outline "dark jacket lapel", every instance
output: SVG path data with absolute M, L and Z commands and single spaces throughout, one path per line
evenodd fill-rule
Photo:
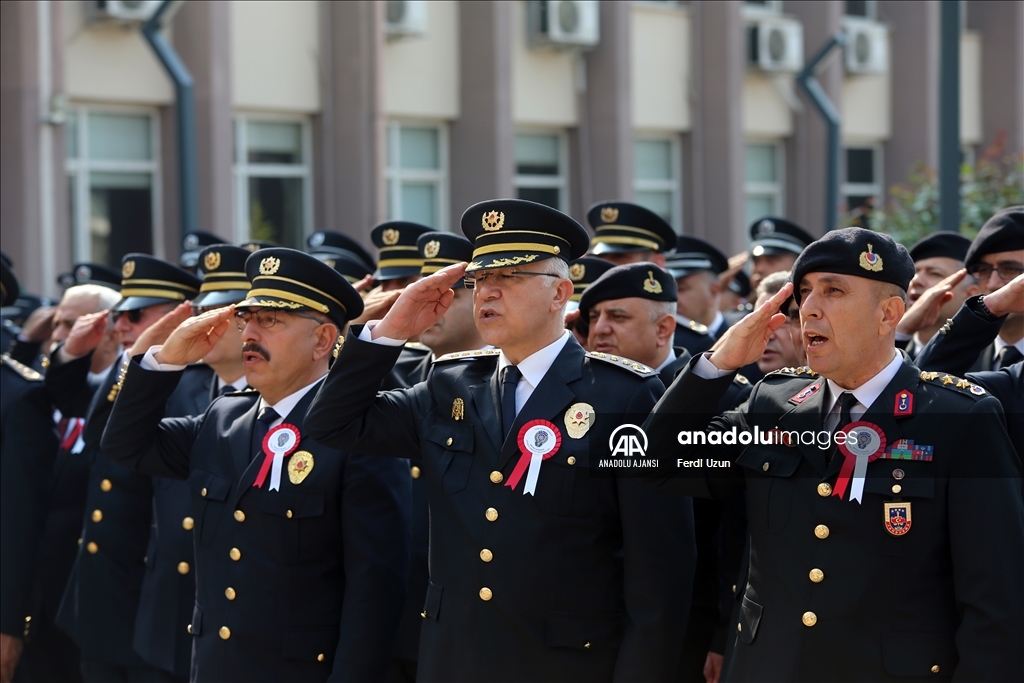
M 827 383 L 823 377 L 818 377 L 816 381 L 804 386 L 795 396 L 815 385 L 820 386 L 817 390 L 782 416 L 778 422 L 778 430 L 783 431 L 791 431 L 802 432 L 809 431 L 817 433 L 823 429 L 824 419 L 823 411 L 825 398 L 829 391 Z M 805 443 L 801 442 L 796 446 L 802 456 L 808 460 L 818 473 L 823 473 L 827 465 L 830 450 L 820 448 L 817 443 Z M 787 401 L 793 398 L 788 396 Z
M 470 392 L 475 410 L 480 424 L 487 435 L 494 452 L 499 452 L 501 445 L 500 437 L 501 423 L 500 396 L 497 377 L 497 368 L 489 375 L 481 378 L 474 384 L 470 386 Z

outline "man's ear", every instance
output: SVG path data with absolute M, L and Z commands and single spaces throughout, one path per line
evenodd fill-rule
M 658 319 L 655 324 L 656 330 L 656 339 L 659 348 L 667 345 L 671 346 L 673 341 L 676 324 L 674 316 L 666 314 Z
M 905 312 L 906 308 L 906 304 L 899 296 L 891 296 L 881 300 L 879 304 L 882 313 L 882 317 L 880 321 L 880 334 L 886 335 L 894 331 Z
M 330 355 L 339 336 L 339 328 L 333 323 L 320 325 L 314 332 L 316 342 L 313 349 L 313 357 L 314 361 L 318 361 Z
M 574 291 L 574 287 L 572 281 L 568 279 L 557 279 L 555 289 L 555 295 L 552 301 L 551 312 L 561 310 L 569 300 Z

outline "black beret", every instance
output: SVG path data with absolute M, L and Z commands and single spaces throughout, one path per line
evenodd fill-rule
M 193 299 L 199 292 L 201 281 L 191 273 L 174 264 L 146 254 L 130 253 L 123 257 L 122 262 L 121 301 L 114 307 L 113 311 L 126 311 L 135 310 L 158 304 Z
M 646 208 L 635 203 L 616 201 L 603 201 L 595 204 L 588 209 L 587 216 L 588 222 L 595 231 L 595 235 L 591 241 L 591 254 L 598 255 L 648 250 L 660 253 L 669 251 L 676 245 L 676 235 L 673 229 L 661 216 Z
M 789 254 L 798 254 L 815 239 L 806 230 L 783 218 L 775 217 L 763 217 L 753 222 L 749 228 L 751 240 L 750 252 L 753 257 L 765 255 Z
M 249 255 L 244 267 L 251 287 L 245 300 L 238 303 L 237 307 L 265 307 L 289 311 L 307 309 L 324 314 L 340 327 L 363 313 L 363 301 L 360 295 L 340 273 L 315 257 L 300 251 L 282 247 L 274 247 L 260 250 Z
M 674 278 L 681 278 L 702 271 L 710 271 L 716 274 L 720 273 L 728 269 L 728 259 L 721 251 L 706 241 L 690 236 L 679 236 L 676 241 L 676 252 L 666 258 L 666 268 Z
M 732 279 L 728 286 L 731 291 L 742 298 L 749 296 L 751 292 L 751 286 L 749 277 L 744 271 L 740 270 L 736 274 Z
M 380 256 L 375 275 L 375 279 L 382 281 L 419 275 L 423 263 L 417 248 L 417 240 L 420 235 L 430 232 L 435 232 L 433 228 L 421 224 L 405 221 L 389 221 L 376 225 L 371 232 L 371 239 L 379 251 Z
M 194 306 L 222 306 L 244 300 L 249 289 L 249 284 L 245 270 L 245 264 L 251 253 L 243 248 L 225 244 L 217 244 L 204 248 L 198 255 L 198 266 L 203 279 L 200 288 L 200 294 L 192 302 Z
M 497 199 L 477 203 L 466 210 L 461 219 L 462 231 L 474 246 L 473 258 L 466 272 L 489 268 L 502 268 L 538 262 L 556 256 L 567 262 L 585 255 L 590 241 L 587 231 L 577 222 L 562 212 L 542 204 L 520 199 Z
M 1024 206 L 1012 206 L 999 211 L 986 222 L 972 243 L 964 259 L 966 267 L 970 267 L 980 261 L 980 257 L 989 254 L 1024 249 Z
M 362 245 L 350 236 L 338 232 L 321 230 L 313 233 L 307 239 L 308 251 L 312 254 L 318 254 L 325 253 L 345 256 L 358 262 L 363 262 L 371 273 L 374 269 L 374 258 Z
M 373 268 L 365 264 L 361 259 L 357 259 L 345 254 L 338 254 L 327 251 L 317 251 L 310 254 L 338 272 L 349 282 L 354 284 L 373 272 Z
M 469 262 L 472 258 L 473 245 L 463 236 L 445 232 L 430 232 L 419 236 L 417 243 L 418 253 L 423 262 L 421 269 L 421 276 L 428 276 L 447 266 L 462 262 Z M 454 284 L 453 288 L 463 287 L 464 283 L 461 279 Z
M 58 276 L 57 283 L 66 289 L 76 285 L 93 284 L 107 287 L 119 292 L 121 288 L 121 274 L 117 271 L 104 265 L 95 263 L 78 263 L 73 265 L 72 270 Z
M 915 262 L 925 259 L 939 257 L 950 258 L 959 261 L 963 261 L 971 244 L 969 239 L 958 233 L 946 231 L 940 231 L 928 235 L 916 242 L 909 250 L 910 256 Z
M 6 257 L 0 261 L 0 266 L 2 266 L 2 278 L 0 278 L 0 298 L 2 298 L 2 306 L 6 307 L 13 304 L 18 298 L 20 291 L 18 282 L 10 267 L 10 261 Z
M 584 256 L 569 263 L 569 275 L 574 287 L 574 292 L 570 299 L 570 303 L 579 303 L 582 293 L 602 275 L 616 266 L 612 263 L 600 258 Z
M 592 306 L 607 300 L 629 298 L 641 298 L 654 301 L 675 302 L 678 298 L 676 282 L 673 276 L 653 263 L 645 262 L 637 262 L 613 267 L 603 274 L 584 291 L 580 301 L 580 308 L 583 318 Z
M 906 290 L 915 273 L 914 264 L 906 248 L 887 235 L 859 227 L 849 227 L 831 231 L 808 246 L 797 259 L 793 267 L 790 281 L 794 283 L 794 295 L 798 304 L 800 303 L 799 287 L 802 279 L 807 273 L 822 272 L 851 275 L 896 285 Z

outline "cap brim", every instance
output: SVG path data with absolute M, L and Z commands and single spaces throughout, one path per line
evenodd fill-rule
M 495 252 L 475 257 L 466 268 L 466 272 L 474 272 L 480 270 L 515 267 L 538 263 L 547 259 L 556 257 L 556 255 L 548 253 L 524 253 L 520 251 L 511 251 L 509 252 Z
M 607 254 L 618 254 L 645 251 L 657 251 L 646 246 L 625 244 L 619 244 L 604 242 L 597 242 L 592 244 L 589 254 L 597 256 Z
M 421 268 L 417 266 L 396 266 L 378 269 L 373 275 L 374 279 L 378 281 L 383 281 L 395 279 L 411 277 L 420 275 Z
M 113 311 L 118 312 L 137 310 L 151 306 L 161 304 L 172 303 L 176 304 L 181 302 L 177 300 L 168 298 L 130 296 L 122 299 L 114 306 Z
M 238 302 L 246 298 L 248 290 L 221 290 L 202 293 L 195 298 L 192 302 L 192 306 L 201 306 L 205 307 L 214 306 L 222 306 Z
M 754 257 L 765 255 L 773 255 L 790 254 L 798 257 L 803 250 L 805 248 L 795 244 L 780 244 L 776 242 L 771 243 L 755 242 L 751 244 L 750 254 Z

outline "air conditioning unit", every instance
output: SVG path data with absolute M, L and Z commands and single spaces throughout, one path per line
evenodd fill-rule
M 595 0 L 534 0 L 529 3 L 528 14 L 530 42 L 532 46 L 578 47 L 595 47 L 600 40 L 599 3 Z
M 161 0 L 89 0 L 88 5 L 88 15 L 93 21 L 113 20 L 123 22 L 145 22 L 153 15 L 162 3 Z
M 748 64 L 765 72 L 797 72 L 803 67 L 803 34 L 802 25 L 799 21 L 783 18 L 763 18 L 747 25 L 748 51 Z
M 886 26 L 873 21 L 859 20 L 848 17 L 844 19 L 843 26 L 846 33 L 845 60 L 847 73 L 855 74 L 884 73 L 888 66 L 888 39 Z
M 427 0 L 387 0 L 386 5 L 386 34 L 390 39 L 406 37 L 421 36 L 426 35 L 427 27 Z

